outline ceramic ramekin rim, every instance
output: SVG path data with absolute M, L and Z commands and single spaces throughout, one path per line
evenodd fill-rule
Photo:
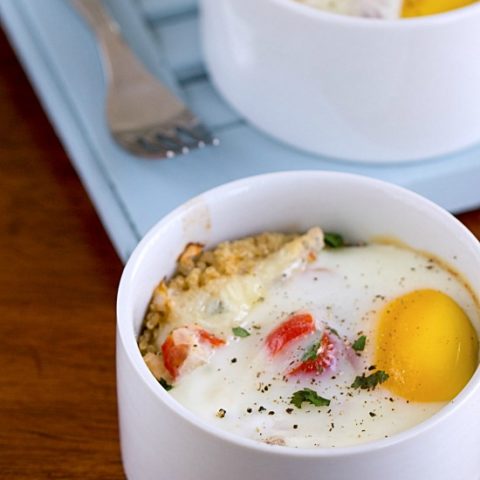
M 394 19 L 389 20 L 381 19 L 375 19 L 349 16 L 321 10 L 294 0 L 264 0 L 287 10 L 293 14 L 302 17 L 339 26 L 350 27 L 354 27 L 364 29 L 383 29 L 406 30 L 429 27 L 434 27 L 443 25 L 462 20 L 475 13 L 480 14 L 480 2 L 458 8 L 445 12 L 426 16 Z
M 178 216 L 186 213 L 206 197 L 221 197 L 229 192 L 239 189 L 244 189 L 258 182 L 273 181 L 285 178 L 321 176 L 336 179 L 347 179 L 383 188 L 416 202 L 420 202 L 434 214 L 450 222 L 469 242 L 478 243 L 477 239 L 462 223 L 437 204 L 409 190 L 391 183 L 361 175 L 339 172 L 312 170 L 294 170 L 269 173 L 247 177 L 223 184 L 200 194 L 178 207 L 158 221 L 143 238 L 133 252 L 126 265 L 120 280 L 117 299 L 117 338 L 135 372 L 145 383 L 149 389 L 174 415 L 178 415 L 198 429 L 203 433 L 233 444 L 239 447 L 270 454 L 300 458 L 334 458 L 359 455 L 383 450 L 413 439 L 444 421 L 480 390 L 480 367 L 457 397 L 433 416 L 409 429 L 386 438 L 347 447 L 304 449 L 285 447 L 277 448 L 228 432 L 206 422 L 178 402 L 165 391 L 155 379 L 146 366 L 139 351 L 131 317 L 133 298 L 129 297 L 130 283 L 150 246 L 155 241 L 160 231 L 168 227 L 169 223 Z

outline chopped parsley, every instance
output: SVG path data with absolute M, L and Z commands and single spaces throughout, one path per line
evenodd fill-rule
M 235 327 L 231 329 L 233 330 L 232 331 L 235 336 L 243 338 L 250 336 L 250 333 L 245 329 L 241 327 Z
M 302 363 L 303 362 L 311 360 L 315 360 L 317 358 L 317 354 L 320 344 L 320 342 L 316 342 L 309 346 L 301 358 Z
M 340 338 L 340 336 L 337 330 L 331 327 L 328 327 L 328 330 L 333 334 L 339 338 Z
M 164 378 L 160 378 L 159 381 L 160 385 L 167 391 L 171 390 L 174 387 L 168 383 Z
M 344 242 L 343 238 L 340 234 L 329 232 L 331 233 L 325 233 L 324 236 L 324 241 L 327 247 L 334 248 L 340 248 L 344 246 Z
M 351 387 L 356 389 L 373 390 L 378 385 L 388 380 L 389 376 L 384 370 L 380 370 L 366 377 L 364 372 L 361 376 L 357 376 L 351 386 Z
M 316 406 L 330 406 L 330 400 L 324 398 L 318 395 L 315 391 L 308 388 L 304 388 L 303 390 L 295 391 L 291 399 L 290 403 L 295 405 L 297 408 L 301 408 L 303 402 L 308 402 Z
M 364 350 L 366 343 L 366 337 L 365 335 L 361 335 L 352 345 L 352 347 L 355 351 L 359 352 Z

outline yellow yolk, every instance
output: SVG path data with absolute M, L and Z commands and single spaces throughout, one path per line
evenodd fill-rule
M 402 13 L 402 17 L 413 17 L 427 15 L 431 15 L 440 13 L 470 5 L 471 4 L 476 3 L 477 0 L 405 0 L 403 6 Z
M 439 291 L 426 289 L 414 291 L 395 299 L 387 305 L 381 313 L 376 348 L 376 367 L 388 373 L 391 378 L 383 385 L 394 393 L 410 401 L 429 402 L 450 401 L 460 392 L 470 379 L 478 366 L 478 337 L 467 315 L 453 299 Z

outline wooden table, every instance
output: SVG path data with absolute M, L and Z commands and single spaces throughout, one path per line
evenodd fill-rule
M 12 51 L 2 35 L 0 42 L 0 162 L 1 167 L 0 186 L 0 479 L 124 479 L 119 451 L 116 407 L 114 346 L 115 334 L 115 297 L 122 266 L 81 184 L 53 131 Z
M 122 267 L 97 217 L 90 201 L 82 187 L 4 36 L 0 35 L 0 162 L 1 167 L 0 186 L 0 479 L 113 479 L 124 478 L 119 454 L 115 386 L 114 340 L 115 336 L 115 295 Z M 460 216 L 461 220 L 480 238 L 480 210 Z

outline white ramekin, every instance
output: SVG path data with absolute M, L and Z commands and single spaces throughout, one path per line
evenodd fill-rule
M 350 448 L 324 449 L 298 449 L 270 446 L 225 432 L 198 418 L 173 399 L 158 383 L 145 366 L 135 341 L 153 289 L 162 278 L 171 274 L 178 256 L 188 242 L 200 242 L 212 247 L 219 242 L 265 231 L 302 231 L 314 225 L 341 232 L 350 240 L 366 240 L 377 235 L 392 236 L 416 248 L 439 256 L 463 274 L 476 293 L 480 291 L 480 245 L 473 235 L 452 216 L 426 199 L 391 184 L 353 175 L 312 171 L 301 171 L 263 175 L 234 182 L 205 193 L 183 205 L 161 220 L 140 243 L 128 262 L 120 283 L 117 308 L 117 378 L 122 458 L 129 480 L 167 479 L 171 480 L 254 479 L 351 480 L 355 478 L 391 480 L 476 480 L 480 478 L 480 374 L 479 370 L 455 400 L 426 422 L 391 438 Z
M 403 162 L 433 157 L 458 150 L 480 141 L 480 4 L 433 16 L 393 21 L 347 17 L 317 10 L 291 0 L 201 0 L 202 34 L 206 62 L 213 81 L 225 98 L 252 123 L 280 140 L 305 150 L 345 160 L 371 162 Z

